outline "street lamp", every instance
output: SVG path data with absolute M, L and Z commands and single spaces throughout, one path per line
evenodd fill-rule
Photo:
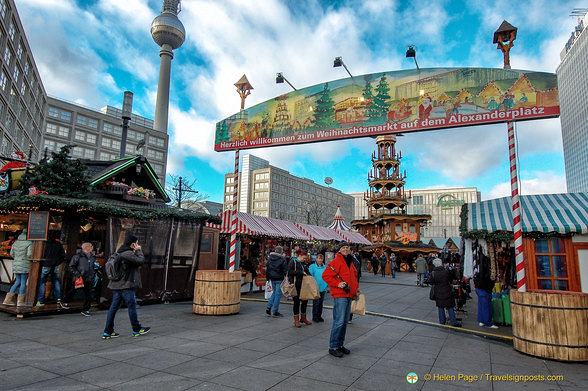
M 334 61 L 333 67 L 338 67 L 343 66 L 345 70 L 346 70 L 350 77 L 354 77 L 352 75 L 345 64 L 342 59 L 342 57 L 336 57 Z
M 120 158 L 124 158 L 126 150 L 126 145 L 128 129 L 132 114 L 133 93 L 129 91 L 125 91 L 124 94 L 122 112 L 122 117 L 123 121 L 122 128 L 122 136 L 120 154 Z
M 307 202 L 306 206 L 307 216 L 307 224 L 310 224 L 310 214 L 311 208 L 309 203 Z
M 280 84 L 286 82 L 293 90 L 297 91 L 297 89 L 285 78 L 281 72 L 278 72 L 276 76 L 276 84 Z
M 417 69 L 418 70 L 420 71 L 416 57 L 416 51 L 413 45 L 410 45 L 407 50 L 406 53 L 406 58 L 413 58 Z
M 179 183 L 178 187 L 173 187 L 172 189 L 177 191 L 178 195 L 177 197 L 178 201 L 178 203 L 177 207 L 181 209 L 182 195 L 184 192 L 196 194 L 200 192 L 190 189 L 183 189 L 182 187 L 183 179 L 180 175 L 179 179 Z

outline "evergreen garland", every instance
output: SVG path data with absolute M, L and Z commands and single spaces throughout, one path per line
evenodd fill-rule
M 25 173 L 20 180 L 21 188 L 21 194 L 25 195 L 29 194 L 29 188 L 34 187 L 39 191 L 43 191 L 49 194 L 75 198 L 86 198 L 89 190 L 90 175 L 87 171 L 86 166 L 80 159 L 71 159 L 69 156 L 70 152 L 74 145 L 63 145 L 59 152 L 52 152 L 50 160 L 45 157 L 32 169 L 27 169 Z
M 11 213 L 20 209 L 27 208 L 38 210 L 63 209 L 64 213 L 73 214 L 88 214 L 99 213 L 114 217 L 126 217 L 147 220 L 151 219 L 154 220 L 173 217 L 179 220 L 186 221 L 208 222 L 219 225 L 222 221 L 219 217 L 180 209 L 170 208 L 155 210 L 134 210 L 127 208 L 112 205 L 94 200 L 82 199 L 64 198 L 46 195 L 28 195 L 26 196 L 8 198 L 0 201 L 0 213 Z

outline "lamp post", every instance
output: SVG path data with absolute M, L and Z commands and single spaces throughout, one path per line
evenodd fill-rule
M 182 196 L 184 192 L 196 194 L 200 192 L 190 189 L 183 189 L 183 179 L 180 175 L 179 179 L 179 183 L 177 187 L 173 187 L 172 189 L 177 191 L 178 193 L 178 197 L 177 195 L 178 202 L 177 207 L 181 209 Z
M 293 90 L 297 91 L 297 89 L 285 78 L 281 72 L 278 72 L 276 76 L 276 84 L 280 84 L 286 82 Z
M 309 203 L 307 202 L 306 206 L 307 216 L 307 224 L 310 224 L 310 214 L 311 208 Z
M 406 53 L 406 58 L 413 58 L 417 69 L 418 70 L 420 71 L 416 57 L 416 51 L 413 45 L 410 45 L 407 50 Z
M 133 97 L 133 93 L 129 91 L 125 91 L 124 94 L 122 112 L 122 117 L 123 121 L 122 126 L 122 134 L 120 154 L 120 158 L 125 157 L 127 136 L 129 124 L 131 118 L 132 112 Z
M 515 251 L 517 282 L 517 288 L 519 292 L 526 292 L 526 280 L 524 264 L 524 258 L 522 238 L 522 227 L 520 206 L 518 178 L 516 145 L 515 138 L 514 125 L 513 121 L 507 121 L 507 128 L 509 148 L 511 183 L 511 197 L 515 246 Z M 517 34 L 517 28 L 511 25 L 504 19 L 499 28 L 494 32 L 493 43 L 497 43 L 497 49 L 501 50 L 503 54 L 503 69 L 510 69 L 510 58 L 509 53 Z

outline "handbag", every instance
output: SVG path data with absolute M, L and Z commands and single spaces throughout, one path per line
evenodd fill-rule
M 290 282 L 287 274 L 282 282 L 280 286 L 282 293 L 285 297 L 292 297 L 297 296 L 297 290 L 295 284 Z
M 432 284 L 430 288 L 429 299 L 432 300 L 436 300 L 435 293 L 435 289 L 434 291 L 435 286 L 433 285 Z
M 308 275 L 304 275 L 302 282 L 300 296 L 300 300 L 315 300 L 320 298 L 320 293 L 317 282 L 312 276 Z
M 264 295 L 265 299 L 270 299 L 273 293 L 271 281 L 269 280 L 267 280 L 265 286 L 265 291 Z
M 361 316 L 365 315 L 366 307 L 366 299 L 365 294 L 360 293 L 357 300 L 352 300 L 351 304 L 351 308 L 350 310 L 351 314 L 356 314 Z
M 75 279 L 74 283 L 75 289 L 83 288 L 84 286 L 84 282 L 82 277 L 80 276 L 79 276 Z

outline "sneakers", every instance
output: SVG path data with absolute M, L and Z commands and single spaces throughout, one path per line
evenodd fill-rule
M 113 332 L 109 334 L 107 333 L 103 333 L 102 339 L 104 340 L 108 340 L 112 338 L 116 338 L 120 336 L 120 334 L 115 332 Z
M 83 316 L 90 317 L 91 315 L 90 311 L 82 311 L 81 313 Z
M 343 346 L 342 346 L 338 349 L 341 353 L 346 354 L 350 354 L 350 350 L 346 348 Z
M 484 323 L 480 322 L 479 321 L 479 326 L 482 327 L 484 327 Z
M 274 312 L 273 315 L 273 317 L 283 317 L 283 316 L 282 314 L 278 312 Z
M 63 309 L 67 309 L 69 308 L 69 304 L 67 303 L 65 303 L 60 300 L 57 301 L 57 302 L 59 306 Z
M 132 335 L 134 336 L 132 337 L 137 337 L 148 333 L 151 329 L 151 327 L 144 327 L 137 331 L 133 331 Z
M 266 314 L 269 316 L 271 316 L 271 308 L 267 308 L 266 306 Z
M 37 301 L 36 305 L 37 307 L 41 307 L 45 305 L 45 303 L 40 301 Z
M 338 349 L 329 349 L 329 354 L 336 357 L 340 358 L 344 356 L 344 353 L 342 352 Z
M 499 327 L 495 325 L 490 325 L 492 326 L 487 326 L 487 328 L 494 329 L 498 329 Z

